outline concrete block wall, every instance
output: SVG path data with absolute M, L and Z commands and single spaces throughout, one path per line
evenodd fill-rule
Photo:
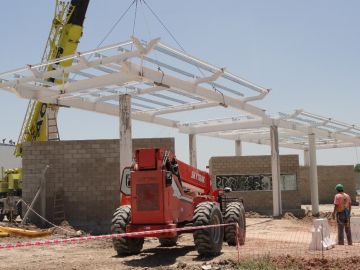
M 215 184 L 216 175 L 250 175 L 271 174 L 271 156 L 267 156 L 238 156 L 216 157 L 212 157 L 209 162 L 209 169 L 213 184 Z M 272 202 L 272 191 L 267 191 L 244 191 L 234 192 L 232 196 L 235 196 L 244 200 L 246 211 L 254 211 L 265 214 L 272 214 L 273 207 Z M 301 198 L 299 189 L 292 191 L 282 191 L 283 212 L 290 211 L 296 214 L 301 213 Z M 296 174 L 298 179 L 299 167 L 299 157 L 296 155 L 280 155 L 280 170 L 282 174 Z
M 272 215 L 273 211 L 272 191 L 247 191 L 241 192 L 237 191 L 232 193 L 229 197 L 232 198 L 239 198 L 244 200 L 245 209 L 247 212 L 252 211 L 256 212 L 261 214 Z M 301 210 L 301 199 L 299 191 L 282 191 L 282 201 L 283 213 L 287 212 L 291 212 L 298 216 L 303 216 L 303 210 Z
M 280 155 L 280 170 L 282 174 L 297 174 L 297 190 L 291 191 L 282 191 L 282 200 L 283 212 L 290 211 L 296 214 L 301 214 L 301 204 L 311 204 L 311 195 L 309 181 L 309 167 L 299 167 L 299 160 L 297 155 Z M 271 174 L 271 156 L 229 156 L 227 157 L 214 157 L 210 159 L 209 164 L 210 173 L 214 184 L 215 184 L 216 175 L 247 175 Z M 353 169 L 352 165 L 343 165 L 339 166 L 318 166 L 319 200 L 320 204 L 332 204 L 335 193 L 335 186 L 338 182 L 343 184 L 346 192 L 350 194 L 353 202 L 356 202 L 356 191 L 355 180 L 357 176 Z M 272 214 L 272 191 L 242 191 L 240 192 L 233 192 L 234 196 L 243 198 L 245 202 L 246 210 L 267 214 Z
M 119 164 L 119 140 L 86 140 L 80 141 L 42 142 L 24 144 L 23 155 L 23 199 L 30 204 L 39 186 L 41 173 L 46 165 L 50 165 L 46 177 L 46 219 L 53 220 L 54 199 L 55 191 L 64 190 L 64 206 L 66 219 L 73 226 L 96 234 L 109 232 L 111 218 L 114 211 L 119 205 L 120 179 Z M 151 138 L 147 139 L 133 139 L 133 149 L 149 147 L 161 147 L 175 152 L 173 138 Z M 32 221 L 39 223 L 37 217 L 31 216 Z M 34 208 L 40 210 L 40 199 Z
M 333 199 L 336 192 L 335 189 L 336 184 L 340 183 L 344 185 L 345 192 L 351 196 L 352 202 L 356 202 L 356 195 L 355 180 L 356 176 L 352 165 L 340 165 L 338 166 L 318 166 L 317 170 L 318 170 L 319 199 L 319 204 L 333 204 Z M 298 182 L 301 192 L 301 200 L 303 204 L 311 204 L 311 200 L 309 178 L 309 167 L 300 167 Z
M 212 175 L 221 174 L 271 174 L 271 156 L 265 155 L 258 156 L 232 156 L 212 157 L 209 162 L 209 168 Z M 281 172 L 286 173 L 293 173 L 298 171 L 299 163 L 299 159 L 297 155 L 281 155 L 280 158 Z

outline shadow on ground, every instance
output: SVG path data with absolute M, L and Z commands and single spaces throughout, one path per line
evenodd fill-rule
M 219 252 L 221 253 L 215 256 L 211 256 L 199 255 L 194 258 L 193 261 L 202 262 L 206 262 L 222 255 L 223 253 L 224 252 Z
M 187 253 L 195 250 L 195 246 L 179 246 L 168 248 L 158 246 L 154 248 L 143 250 L 140 255 L 143 258 L 133 259 L 126 261 L 122 262 L 127 266 L 138 267 L 151 267 L 166 266 L 171 265 L 175 263 L 177 258 L 186 255 Z

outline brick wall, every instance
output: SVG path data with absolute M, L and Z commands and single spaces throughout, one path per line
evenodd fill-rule
M 227 195 L 228 197 L 233 198 L 240 198 L 244 200 L 245 209 L 247 212 L 252 211 L 262 214 L 271 215 L 273 214 L 273 210 L 272 191 L 247 191 L 243 192 L 232 192 L 231 195 Z M 287 212 L 291 212 L 298 216 L 302 216 L 304 212 L 301 208 L 301 199 L 299 191 L 282 191 L 282 201 L 283 213 Z
M 332 204 L 335 193 L 335 188 L 336 184 L 341 183 L 344 185 L 345 192 L 351 196 L 353 202 L 356 202 L 355 175 L 352 165 L 343 165 L 339 166 L 318 166 L 317 170 L 318 172 L 319 198 L 319 204 Z M 309 167 L 300 167 L 299 174 L 299 178 L 298 184 L 300 188 L 301 192 L 301 200 L 303 204 L 311 204 L 311 197 L 309 179 Z
M 64 205 L 66 220 L 75 227 L 94 233 L 104 233 L 109 231 L 112 214 L 119 204 L 119 192 L 120 188 L 119 181 L 119 140 L 87 140 L 81 141 L 41 142 L 24 144 L 23 155 L 23 197 L 26 202 L 31 202 L 39 186 L 41 173 L 46 165 L 50 165 L 46 177 L 46 218 L 53 221 L 54 197 L 55 191 L 64 190 Z M 148 147 L 160 147 L 174 151 L 174 138 L 162 138 L 160 139 L 133 139 L 133 149 Z M 36 217 L 31 216 L 31 222 L 40 223 Z M 34 207 L 39 210 L 40 200 Z
M 271 174 L 271 156 L 230 156 L 226 157 L 212 157 L 209 162 L 209 166 L 210 174 L 212 177 L 213 184 L 215 184 L 216 175 L 248 175 Z M 246 211 L 254 211 L 266 214 L 272 214 L 273 209 L 272 198 L 272 191 L 239 191 L 232 193 L 232 196 L 240 197 L 244 199 Z M 301 214 L 301 198 L 299 189 L 294 191 L 282 191 L 283 212 L 290 211 L 296 214 Z M 298 175 L 299 171 L 299 159 L 297 155 L 280 155 L 280 168 L 281 174 L 294 174 Z
M 210 173 L 214 184 L 216 175 L 247 175 L 271 174 L 271 156 L 230 156 L 226 157 L 214 157 L 210 159 L 209 164 Z M 290 211 L 296 214 L 301 214 L 301 204 L 311 204 L 311 196 L 309 182 L 309 167 L 299 167 L 299 163 L 298 156 L 294 155 L 282 155 L 280 158 L 281 174 L 297 174 L 297 191 L 282 191 L 282 200 L 283 212 Z M 345 186 L 345 191 L 351 195 L 353 202 L 356 202 L 356 194 L 355 181 L 356 175 L 353 170 L 353 166 L 318 166 L 319 200 L 320 204 L 332 204 L 335 192 L 334 188 L 337 183 L 341 183 Z M 261 213 L 272 214 L 272 191 L 242 191 L 240 192 L 234 192 L 232 196 L 240 197 L 244 199 L 247 211 L 255 211 Z

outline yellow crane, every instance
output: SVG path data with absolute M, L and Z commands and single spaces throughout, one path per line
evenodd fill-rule
M 73 54 L 75 53 L 79 42 L 83 32 L 83 24 L 89 1 L 90 0 L 81 0 L 61 1 L 57 0 L 55 8 L 54 16 L 42 60 L 42 62 Z M 22 156 L 22 145 L 26 142 L 37 141 L 60 140 L 58 131 L 56 118 L 59 107 L 53 104 L 48 104 L 31 100 L 29 103 L 15 150 L 15 154 L 18 158 Z M 21 204 L 17 204 L 21 196 L 21 168 L 16 168 L 3 171 L 0 180 L 0 221 L 2 221 L 5 215 L 10 221 L 21 213 Z M 67 78 L 69 74 L 64 74 L 63 78 L 49 78 L 48 81 L 55 84 L 62 84 Z M 72 65 L 72 60 L 68 60 L 57 64 L 66 67 Z M 51 65 L 48 69 L 54 69 Z

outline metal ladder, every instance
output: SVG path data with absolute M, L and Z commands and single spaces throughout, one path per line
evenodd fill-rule
M 61 222 L 65 220 L 64 200 L 64 191 L 61 189 L 60 189 L 55 192 L 54 199 L 53 218 L 53 222 L 56 224 L 60 224 Z
M 60 139 L 57 123 L 57 116 L 59 108 L 60 107 L 54 106 L 52 105 L 47 108 L 47 135 L 48 141 L 59 141 Z

